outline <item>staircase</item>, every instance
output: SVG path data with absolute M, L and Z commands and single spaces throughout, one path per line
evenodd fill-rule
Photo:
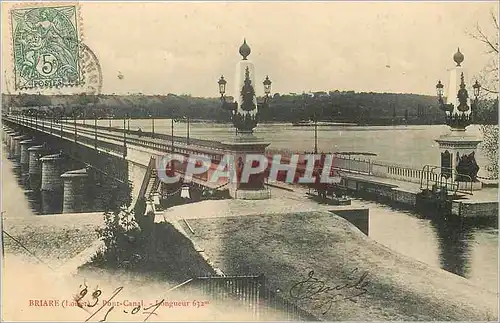
M 158 176 L 158 172 L 156 168 L 156 160 L 152 155 L 146 171 L 134 208 L 135 218 L 138 224 L 142 227 L 145 221 L 149 222 L 154 221 L 154 217 L 151 219 L 149 219 L 148 214 L 152 207 L 153 213 L 155 210 L 153 196 L 157 192 L 160 185 L 160 180 Z
M 154 168 L 150 171 L 149 180 L 145 190 L 144 195 L 143 195 L 146 200 L 151 200 L 154 194 L 157 192 L 160 185 L 160 179 L 158 178 L 158 174 L 157 170 Z M 146 181 L 146 176 L 145 179 Z

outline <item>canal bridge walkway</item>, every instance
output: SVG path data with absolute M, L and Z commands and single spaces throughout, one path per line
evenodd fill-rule
M 203 155 L 218 163 L 227 149 L 223 143 L 216 141 L 129 130 L 122 128 L 99 126 L 95 124 L 85 124 L 78 122 L 43 120 L 12 115 L 2 117 L 6 121 L 83 145 L 118 157 L 122 157 L 139 167 L 147 168 L 151 161 L 151 157 L 159 158 L 168 153 L 173 153 L 188 155 L 192 154 Z M 369 193 L 386 198 L 398 203 L 414 207 L 417 202 L 417 195 L 434 184 L 438 183 L 441 177 L 438 167 L 418 169 L 402 165 L 384 163 L 367 159 L 352 158 L 348 156 L 334 154 L 333 167 L 342 179 L 341 184 L 344 188 L 353 191 Z M 497 194 L 497 188 L 487 188 L 480 191 L 474 191 L 462 188 L 458 193 L 459 199 L 454 202 L 459 213 L 463 210 L 462 206 L 477 209 L 479 204 L 487 213 L 492 209 L 498 209 Z M 195 177 L 191 181 L 201 186 L 217 190 L 228 183 L 211 183 L 207 180 L 208 176 L 200 177 Z M 280 182 L 271 184 L 276 187 L 296 190 L 298 186 Z M 283 152 L 281 161 L 287 164 L 288 156 Z M 182 177 L 184 172 L 176 169 L 177 173 Z M 268 158 L 272 157 L 273 153 L 268 153 Z

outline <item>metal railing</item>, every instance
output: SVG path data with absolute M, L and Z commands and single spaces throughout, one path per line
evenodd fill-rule
M 372 176 L 419 184 L 421 183 L 421 178 L 424 177 L 436 182 L 439 182 L 440 175 L 427 171 L 407 166 L 375 161 L 368 159 L 346 157 L 341 155 L 333 154 L 333 168 L 341 171 L 346 174 L 356 174 Z M 106 126 L 97 126 L 96 128 L 91 124 L 78 123 L 79 133 L 84 133 L 94 137 L 96 130 L 103 130 L 98 133 L 99 137 L 122 142 L 123 138 L 122 132 L 136 136 L 137 137 L 126 137 L 127 143 L 163 152 L 172 152 L 172 146 L 171 142 L 172 136 L 159 133 L 142 132 Z M 220 161 L 226 150 L 222 142 L 200 139 L 190 138 L 188 146 L 187 143 L 187 138 L 174 136 L 174 153 L 181 154 L 187 156 L 194 154 L 203 155 L 210 158 L 214 162 Z M 121 144 L 116 144 L 93 138 L 91 143 L 85 136 L 79 136 L 77 140 L 103 148 L 103 150 L 115 152 L 123 155 L 126 148 Z M 68 121 L 60 120 L 60 129 L 68 129 L 68 134 L 64 132 L 60 137 L 68 139 L 75 138 L 69 133 L 74 127 L 73 121 Z M 271 161 L 273 155 L 280 153 L 284 161 L 291 156 L 289 152 L 270 151 L 266 154 Z M 13 121 L 22 124 L 28 127 L 35 128 L 32 118 L 25 118 L 23 123 L 22 119 Z M 56 127 L 51 127 L 52 134 L 62 134 Z M 44 120 L 37 120 L 37 122 L 43 125 Z M 111 132 L 121 133 L 115 135 Z M 80 128 L 87 128 L 90 130 L 85 130 Z M 44 129 L 49 128 L 45 125 Z
M 126 148 L 121 144 L 116 144 L 100 140 L 97 140 L 98 145 L 96 145 L 96 140 L 93 138 L 85 136 L 81 133 L 75 137 L 75 133 L 73 132 L 74 126 L 65 126 L 62 124 L 66 122 L 63 122 L 58 124 L 59 127 L 47 127 L 47 125 L 44 126 L 44 121 L 40 119 L 36 121 L 38 124 L 32 122 L 33 120 L 29 118 L 25 118 L 25 120 L 19 120 L 8 117 L 4 117 L 4 121 L 8 121 L 40 132 L 60 137 L 60 138 L 94 147 L 98 146 L 102 150 L 108 152 L 112 152 L 120 155 L 124 155 Z
M 270 314 L 278 315 L 280 319 L 291 321 L 319 321 L 318 318 L 301 308 L 295 303 L 288 300 L 277 291 L 272 290 L 264 275 L 250 275 L 246 276 L 214 276 L 198 277 L 193 279 L 183 287 L 194 287 L 203 293 L 209 296 L 216 301 L 235 300 L 251 313 L 252 317 L 256 320 L 263 320 Z
M 421 175 L 420 188 L 429 190 L 430 187 L 432 189 L 434 187 L 441 189 L 445 189 L 451 191 L 455 194 L 458 192 L 473 195 L 473 183 L 472 179 L 469 175 L 463 174 L 457 172 L 452 168 L 430 165 L 426 165 L 422 168 Z M 456 181 L 457 178 L 465 179 L 465 181 Z

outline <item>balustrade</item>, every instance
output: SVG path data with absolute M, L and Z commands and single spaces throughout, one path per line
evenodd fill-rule
M 154 140 L 151 133 L 133 130 L 114 128 L 110 130 L 108 126 L 97 126 L 80 123 L 78 127 L 78 142 L 86 145 L 123 155 L 126 148 L 123 144 L 123 132 L 126 131 L 128 144 L 140 146 L 163 152 L 172 152 L 172 136 L 166 134 L 156 133 Z M 333 154 L 333 168 L 346 173 L 376 176 L 410 182 L 419 183 L 422 178 L 433 180 L 440 179 L 438 174 L 428 174 L 420 169 L 415 169 L 410 167 L 362 159 L 348 157 L 341 155 Z M 223 144 L 219 142 L 201 139 L 190 138 L 188 146 L 186 137 L 174 136 L 174 153 L 181 154 L 187 156 L 193 154 L 205 156 L 218 164 L 226 150 Z M 65 139 L 74 140 L 74 126 L 73 121 L 57 120 L 61 127 L 53 127 L 49 130 L 49 126 L 39 127 L 38 131 L 47 132 Z M 29 117 L 22 120 L 15 120 L 7 116 L 5 119 L 34 129 L 34 125 Z M 285 152 L 281 152 L 285 164 L 290 154 Z M 95 132 L 97 128 L 99 138 L 96 145 Z M 47 120 L 38 120 L 43 125 Z M 110 139 L 121 143 L 109 142 Z M 268 157 L 274 155 L 269 152 Z

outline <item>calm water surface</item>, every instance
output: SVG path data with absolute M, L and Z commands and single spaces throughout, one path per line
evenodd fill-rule
M 467 221 L 454 217 L 445 220 L 441 215 L 425 216 L 409 211 L 395 209 L 378 203 L 355 199 L 352 204 L 368 207 L 370 211 L 369 236 L 376 241 L 396 251 L 430 265 L 444 269 L 448 271 L 469 279 L 475 284 L 494 292 L 498 292 L 498 226 L 495 219 L 480 221 L 474 219 Z

